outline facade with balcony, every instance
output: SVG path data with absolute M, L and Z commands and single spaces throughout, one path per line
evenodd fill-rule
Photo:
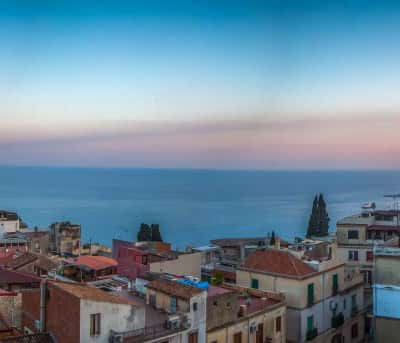
M 340 342 L 344 339 L 350 342 L 361 342 L 364 338 L 364 307 L 363 280 L 361 275 L 354 275 L 349 279 L 345 272 L 344 264 L 336 258 L 336 248 L 333 243 L 329 255 L 318 260 L 307 260 L 305 255 L 297 251 L 293 252 L 274 249 L 254 252 L 237 270 L 237 283 L 242 286 L 257 288 L 262 290 L 279 291 L 285 294 L 287 305 L 287 338 L 289 342 Z

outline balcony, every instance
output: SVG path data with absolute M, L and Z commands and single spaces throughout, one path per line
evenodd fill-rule
M 344 316 L 342 312 L 341 312 L 337 315 L 332 317 L 331 324 L 332 328 L 336 329 L 342 325 L 344 324 Z
M 114 343 L 118 343 L 122 342 L 137 343 L 155 339 L 176 333 L 177 333 L 186 329 L 190 326 L 185 316 L 184 318 L 181 318 L 182 321 L 173 323 L 167 321 L 164 323 L 150 326 L 146 326 L 145 328 L 134 330 L 122 332 L 116 332 L 111 330 L 109 342 Z
M 310 341 L 314 339 L 314 338 L 318 336 L 318 332 L 317 328 L 313 328 L 313 329 L 307 331 L 306 336 L 306 341 Z

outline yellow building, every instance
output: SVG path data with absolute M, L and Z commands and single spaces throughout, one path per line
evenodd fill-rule
M 342 342 L 343 336 L 346 342 L 361 342 L 364 338 L 364 315 L 363 280 L 360 274 L 350 276 L 344 273 L 344 265 L 336 257 L 336 245 L 331 245 L 327 256 L 321 256 L 314 260 L 308 257 L 304 252 L 274 249 L 259 250 L 250 255 L 237 270 L 237 284 L 244 287 L 251 287 L 257 289 L 285 293 L 287 305 L 287 338 L 289 342 Z
M 207 343 L 262 343 L 266 342 L 275 343 L 286 342 L 286 306 L 284 298 L 282 294 L 261 291 L 252 289 L 229 285 L 212 286 L 208 289 L 207 306 Z

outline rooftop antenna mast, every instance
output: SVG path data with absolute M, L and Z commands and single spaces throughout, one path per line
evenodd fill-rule
M 399 204 L 400 194 L 387 194 L 389 195 L 384 195 L 385 198 L 392 198 L 393 202 L 393 210 L 395 211 L 396 215 L 397 222 L 397 226 L 399 226 Z

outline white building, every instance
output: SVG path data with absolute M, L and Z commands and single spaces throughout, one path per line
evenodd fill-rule
M 14 233 L 20 231 L 20 220 L 17 214 L 18 213 L 1 210 L 0 211 L 0 235 L 4 234 L 5 233 Z

